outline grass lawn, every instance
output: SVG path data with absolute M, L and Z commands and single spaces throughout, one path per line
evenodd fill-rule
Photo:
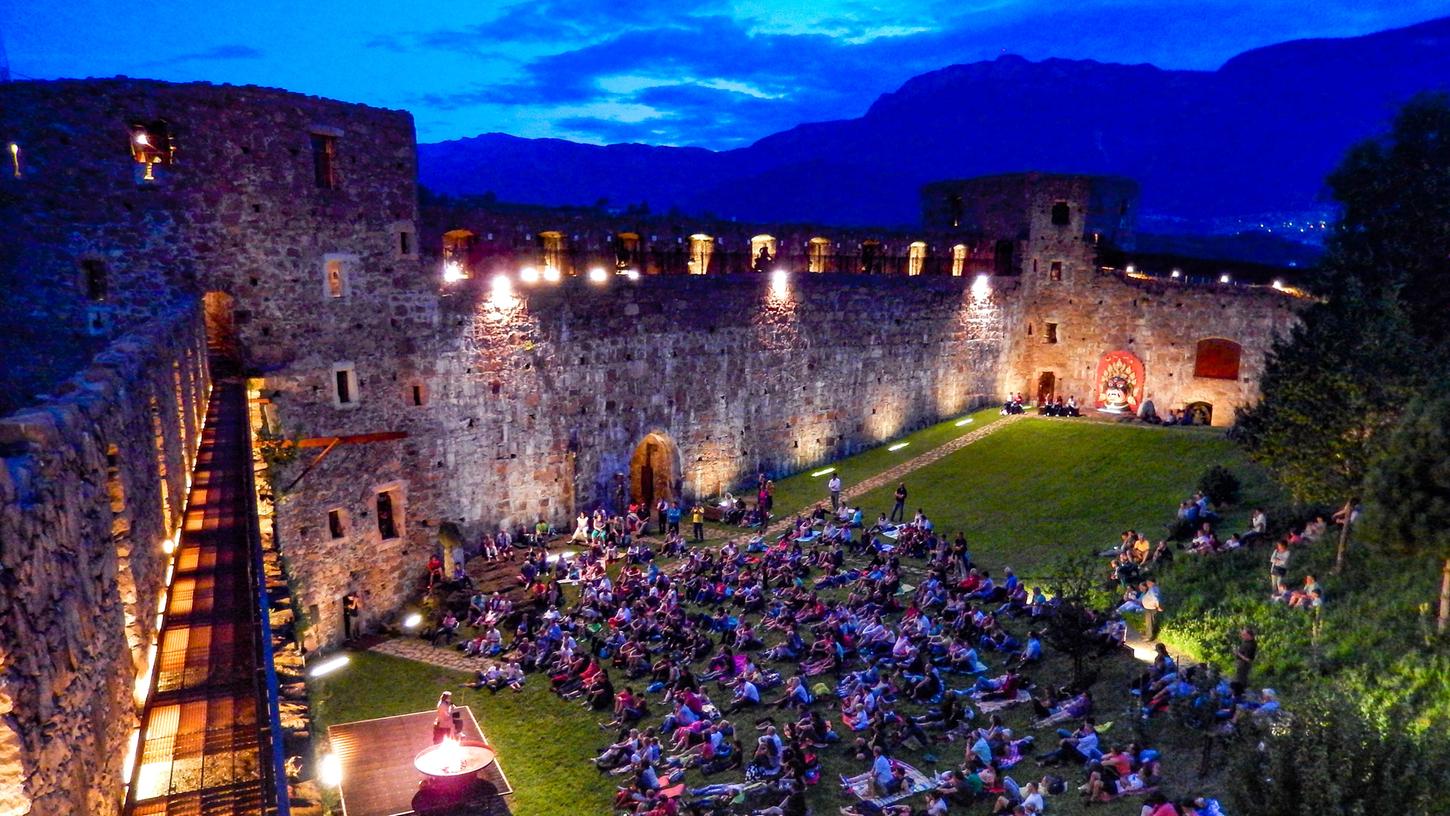
M 1271 481 L 1217 430 L 1149 427 L 1064 420 L 1030 419 L 1003 428 L 907 477 L 909 515 L 922 507 L 942 534 L 965 533 L 974 558 L 992 567 L 1010 566 L 1022 576 L 1037 575 L 1061 556 L 1102 550 L 1117 543 L 1121 532 L 1132 527 L 1156 541 L 1173 517 L 1179 501 L 1191 494 L 1202 471 L 1215 464 L 1225 464 L 1241 478 L 1245 502 L 1229 510 L 1220 528 L 1229 531 L 1245 529 L 1252 502 L 1275 494 Z M 868 493 L 861 501 L 868 522 L 892 507 L 894 484 Z
M 775 515 L 785 518 L 817 502 L 830 499 L 827 487 L 830 475 L 814 476 L 810 475 L 828 467 L 835 467 L 847 488 L 941 445 L 989 424 L 999 418 L 1001 407 L 988 407 L 964 416 L 952 418 L 854 455 L 820 467 L 775 480 Z M 889 445 L 906 442 L 907 447 L 889 452 Z M 752 501 L 754 489 L 750 484 L 746 501 Z M 963 425 L 958 425 L 964 418 L 973 420 Z
M 1156 535 L 1207 466 L 1226 463 L 1241 476 L 1247 502 L 1268 495 L 1269 485 L 1217 431 L 1128 427 L 1096 423 L 1031 419 L 1005 428 L 909 476 L 910 508 L 924 507 L 944 532 L 965 531 L 977 560 L 993 568 L 1010 564 L 1029 576 L 1062 554 L 1103 548 L 1129 525 Z M 358 654 L 347 669 L 311 685 L 316 727 L 323 734 L 327 724 L 430 709 L 442 687 L 452 688 L 461 703 L 472 706 L 483 729 L 500 750 L 503 766 L 517 792 L 513 803 L 515 816 L 606 813 L 616 779 L 602 776 L 585 760 L 610 739 L 596 724 L 608 718 L 552 696 L 542 679 L 532 675 L 524 693 L 491 695 L 461 688 L 466 677 L 431 666 L 374 654 Z M 1173 796 L 1213 790 L 1214 778 L 1196 779 L 1197 739 L 1166 719 L 1142 723 L 1131 715 L 1133 700 L 1126 692 L 1127 679 L 1142 667 L 1126 653 L 1099 664 L 1098 717 L 1113 724 L 1104 736 L 1109 744 L 1144 737 L 1165 750 L 1166 791 Z M 848 484 L 900 462 L 896 457 L 929 449 L 996 417 L 994 408 L 963 429 L 946 422 L 908 437 L 913 445 L 897 453 L 874 449 L 838 464 Z M 823 753 L 823 781 L 809 795 L 817 815 L 832 814 L 843 802 L 836 793 L 835 775 L 863 771 L 866 766 L 835 747 Z M 778 482 L 777 504 L 785 514 L 824 495 L 824 482 L 805 473 Z M 929 773 L 961 762 L 964 745 L 958 742 L 933 745 L 934 759 L 908 750 L 899 755 Z M 1066 659 L 1054 656 L 1032 674 L 1041 682 L 1063 683 L 1070 672 Z M 1049 813 L 1070 815 L 1090 812 L 1071 794 L 1050 799 Z M 868 519 L 890 506 L 890 486 L 865 497 Z M 1091 808 L 1091 813 L 1137 814 L 1140 802 L 1131 799 Z M 1020 734 L 1031 733 L 1028 709 L 1007 710 L 1003 719 Z M 754 743 L 753 715 L 733 718 L 747 747 Z M 1021 782 L 1040 777 L 1041 773 L 1030 761 L 1011 772 Z M 1230 514 L 1229 529 L 1241 526 L 1247 507 Z M 835 709 L 828 699 L 816 706 L 837 722 Z M 709 781 L 739 781 L 739 771 L 713 776 Z M 1059 771 L 1075 786 L 1081 773 L 1071 768 Z M 1000 672 L 1001 658 L 985 654 L 994 675 Z M 685 780 L 691 787 L 705 781 L 692 769 Z M 1039 731 L 1039 748 L 1054 739 L 1051 731 Z M 963 678 L 951 676 L 954 688 L 967 684 Z M 906 713 L 918 713 L 920 706 L 901 705 Z M 718 702 L 729 694 L 711 689 Z M 788 675 L 794 666 L 775 664 Z M 663 713 L 657 705 L 649 724 Z

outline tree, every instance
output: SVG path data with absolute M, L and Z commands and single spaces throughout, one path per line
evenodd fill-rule
M 1261 384 L 1261 400 L 1238 411 L 1233 435 L 1247 447 L 1251 458 L 1267 467 L 1299 503 L 1353 506 L 1371 462 L 1388 430 L 1398 419 L 1402 406 L 1417 393 L 1420 382 L 1420 346 L 1396 300 L 1366 294 L 1352 279 L 1330 300 L 1310 305 L 1288 338 L 1274 343 Z M 1341 530 L 1334 572 L 1342 570 L 1350 529 L 1346 523 Z
M 1053 600 L 1041 622 L 1040 629 L 1042 636 L 1053 649 L 1071 659 L 1073 667 L 1073 686 L 1086 687 L 1093 683 L 1085 668 L 1086 658 L 1100 650 L 1102 645 L 1093 637 L 1093 631 L 1103 620 L 1092 611 L 1098 606 L 1094 601 L 1102 565 L 1093 559 L 1063 560 L 1055 570 L 1055 576 L 1047 581 Z
M 1441 396 L 1415 402 L 1388 437 L 1384 450 L 1371 467 L 1366 482 L 1366 537 L 1380 546 L 1405 555 L 1437 558 L 1442 564 L 1437 631 L 1443 635 L 1450 626 L 1450 457 L 1450 398 Z
M 1450 94 L 1426 93 L 1409 100 L 1395 117 L 1390 132 L 1383 138 L 1368 140 L 1352 148 L 1327 181 L 1334 197 L 1342 205 L 1342 215 L 1330 237 L 1315 289 L 1336 298 L 1349 282 L 1356 282 L 1367 291 L 1387 292 L 1405 307 L 1412 332 L 1442 351 L 1450 341 L 1450 269 L 1445 262 L 1450 255 Z
M 1231 770 L 1225 777 L 1232 812 L 1268 816 L 1361 816 L 1365 814 L 1425 814 L 1444 812 L 1446 793 L 1440 789 L 1446 764 L 1443 744 L 1434 730 L 1415 735 L 1402 728 L 1370 719 L 1351 700 L 1331 692 L 1318 692 L 1304 699 L 1273 722 L 1245 722 L 1243 738 L 1232 742 Z

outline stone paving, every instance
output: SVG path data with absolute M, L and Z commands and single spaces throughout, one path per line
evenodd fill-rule
M 1023 419 L 1028 415 L 1023 414 L 1004 417 L 906 461 L 843 490 L 843 499 L 854 499 L 880 487 L 900 480 L 903 476 L 937 461 L 994 432 L 1000 428 Z M 465 656 L 455 648 L 437 648 L 417 637 L 406 636 L 384 640 L 372 646 L 368 650 L 470 674 L 486 667 L 494 662 L 483 658 Z M 804 513 L 809 508 L 801 508 L 795 512 L 782 517 L 766 529 L 766 536 L 778 535 L 789 527 L 796 513 Z

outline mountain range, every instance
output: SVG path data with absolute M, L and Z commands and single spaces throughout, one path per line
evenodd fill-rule
M 750 221 L 904 226 L 919 219 L 917 189 L 929 180 L 1025 170 L 1120 174 L 1141 182 L 1144 214 L 1190 221 L 1310 211 L 1326 202 L 1324 179 L 1353 143 L 1383 131 L 1398 105 L 1419 91 L 1450 89 L 1450 21 L 1449 17 L 1354 38 L 1292 41 L 1240 53 L 1212 72 L 1063 59 L 1029 60 L 1016 56 L 948 67 L 912 78 L 895 91 L 880 96 L 860 118 L 803 124 L 731 151 L 629 144 L 599 146 L 554 139 L 525 139 L 497 133 L 419 146 L 420 180 L 431 192 L 448 195 L 493 194 L 501 200 L 544 205 L 647 202 L 656 213 L 671 209 Z

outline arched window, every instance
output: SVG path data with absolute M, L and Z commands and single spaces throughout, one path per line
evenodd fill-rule
M 927 243 L 919 241 L 910 244 L 908 250 L 908 261 L 907 274 L 910 276 L 917 276 L 923 274 L 927 252 Z
M 808 272 L 813 273 L 825 273 L 828 269 L 831 247 L 831 243 L 829 239 L 822 237 L 812 237 L 809 242 L 808 261 Z
M 1071 218 L 1069 205 L 1066 202 L 1060 201 L 1053 205 L 1051 212 L 1051 220 L 1053 225 L 1058 226 L 1068 226 L 1071 222 Z
M 765 272 L 770 270 L 777 256 L 777 241 L 772 235 L 761 234 L 751 238 L 751 259 L 752 269 L 757 272 Z
M 703 234 L 695 234 L 690 237 L 690 254 L 688 264 L 688 270 L 690 274 L 701 275 L 707 274 L 709 266 L 710 257 L 713 251 L 714 240 L 711 236 Z
M 966 245 L 962 244 L 958 244 L 953 247 L 952 252 L 952 275 L 958 277 L 963 276 L 965 271 L 965 266 L 968 255 L 968 249 Z
M 542 257 L 542 265 L 547 270 L 551 268 L 561 274 L 570 274 L 567 268 L 565 236 L 561 232 L 555 231 L 543 231 L 538 234 Z
M 1237 380 L 1239 375 L 1242 347 L 1237 342 L 1220 338 L 1208 338 L 1198 341 L 1196 351 L 1194 376 L 1203 378 Z

